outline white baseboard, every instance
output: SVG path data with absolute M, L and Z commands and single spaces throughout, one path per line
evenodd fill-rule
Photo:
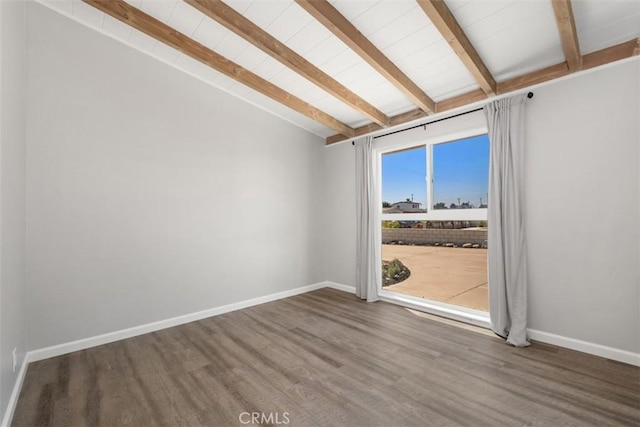
M 554 334 L 532 329 L 527 329 L 528 335 L 530 339 L 586 353 L 637 366 L 640 366 L 640 354 L 602 345 L 579 340 Z
M 326 287 L 354 294 L 356 293 L 356 290 L 354 286 L 350 286 L 338 283 L 327 281 L 326 283 Z
M 16 407 L 26 373 L 28 365 L 28 352 L 24 357 L 17 378 L 10 396 L 6 410 L 2 419 L 1 427 L 9 427 L 11 423 Z
M 201 311 L 121 330 L 48 347 L 28 352 L 28 361 L 32 362 L 62 355 L 117 341 L 191 322 L 261 304 L 289 297 L 327 287 L 327 282 L 318 283 L 277 293 Z

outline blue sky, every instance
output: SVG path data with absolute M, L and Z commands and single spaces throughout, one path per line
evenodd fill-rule
M 489 150 L 489 143 L 487 135 L 482 135 L 448 143 L 433 145 L 434 203 L 443 202 L 448 206 L 452 203 L 458 204 L 458 197 L 462 203 L 468 201 L 477 207 L 480 203 L 480 197 L 485 205 L 487 201 Z M 382 200 L 392 203 L 405 200 L 413 195 L 413 200 L 422 203 L 423 209 L 426 204 L 426 147 L 419 148 L 382 155 Z

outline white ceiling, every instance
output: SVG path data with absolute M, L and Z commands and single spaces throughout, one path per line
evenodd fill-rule
M 437 102 L 479 88 L 470 73 L 414 0 L 331 0 L 332 5 L 431 97 Z M 550 0 L 446 0 L 447 5 L 498 82 L 564 61 L 564 57 Z M 414 104 L 327 29 L 291 0 L 224 0 L 229 5 L 342 84 L 389 116 L 416 109 Z M 127 0 L 127 2 L 354 128 L 370 122 L 365 116 L 336 99 L 240 37 L 180 0 Z M 320 136 L 325 137 L 337 133 L 157 41 L 78 0 L 37 0 L 48 6 L 177 67 Z M 589 53 L 640 36 L 640 0 L 572 0 L 582 54 Z

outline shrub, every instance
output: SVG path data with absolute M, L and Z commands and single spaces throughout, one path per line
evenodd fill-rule
M 382 272 L 383 286 L 386 286 L 404 281 L 410 276 L 410 272 L 408 268 L 403 265 L 401 261 L 397 259 L 393 259 L 392 261 L 382 261 Z

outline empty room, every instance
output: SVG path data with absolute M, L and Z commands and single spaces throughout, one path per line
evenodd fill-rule
M 0 426 L 232 426 L 255 425 L 340 426 L 640 426 L 640 1 L 628 0 L 0 0 Z

